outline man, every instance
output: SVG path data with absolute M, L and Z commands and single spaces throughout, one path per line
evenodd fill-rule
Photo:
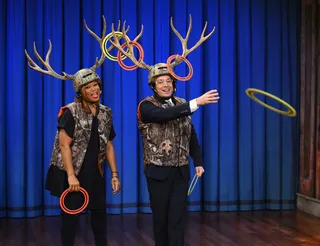
M 190 117 L 199 107 L 212 103 L 216 103 L 219 99 L 218 94 L 216 90 L 212 90 L 189 102 L 173 95 L 176 90 L 176 80 L 170 75 L 166 64 L 160 63 L 153 66 L 149 72 L 148 82 L 155 95 L 146 98 L 138 105 L 138 126 L 142 136 L 143 142 L 143 147 L 145 171 L 153 216 L 153 226 L 155 242 L 155 246 L 179 246 L 184 245 L 184 231 L 186 220 L 188 183 L 190 179 L 190 174 L 188 162 L 189 154 L 194 161 L 197 176 L 201 177 L 204 171 L 201 151 L 196 133 Z
M 37 57 L 48 70 L 41 69 L 30 57 L 26 51 L 30 67 L 35 70 L 55 77 L 64 80 L 72 80 L 74 89 L 78 96 L 75 101 L 61 108 L 58 117 L 58 129 L 56 133 L 51 159 L 46 181 L 46 188 L 54 196 L 60 197 L 65 190 L 69 189 L 70 193 L 65 197 L 65 204 L 68 209 L 74 210 L 79 208 L 84 202 L 84 197 L 79 191 L 80 187 L 86 190 L 89 196 L 89 202 L 87 209 L 91 211 L 91 225 L 95 241 L 95 245 L 107 245 L 107 241 L 106 232 L 107 228 L 106 219 L 106 202 L 105 179 L 102 167 L 104 160 L 107 160 L 112 174 L 112 185 L 113 193 L 116 194 L 120 191 L 120 184 L 117 169 L 114 147 L 112 141 L 115 136 L 112 120 L 112 113 L 111 109 L 104 105 L 100 104 L 100 99 L 102 82 L 95 70 L 104 63 L 105 57 L 103 53 L 98 61 L 90 68 L 83 68 L 73 75 L 64 74 L 60 75 L 53 71 L 49 64 L 48 55 L 46 61 L 42 60 L 35 49 Z M 76 230 L 79 218 L 79 214 L 70 214 L 63 211 L 61 231 L 61 242 L 63 246 L 67 245 L 72 246 L 75 242 Z M 104 27 L 103 36 L 105 36 L 106 23 L 104 18 Z M 50 41 L 50 47 L 48 53 L 50 54 L 52 47 Z M 96 37 L 101 45 L 102 39 Z M 87 30 L 92 33 L 86 26 Z
M 190 179 L 188 160 L 190 154 L 194 161 L 197 174 L 200 178 L 204 171 L 201 151 L 190 115 L 201 106 L 212 103 L 216 103 L 219 99 L 217 91 L 212 90 L 189 102 L 172 94 L 176 91 L 176 78 L 186 81 L 192 77 L 193 71 L 191 63 L 185 58 L 198 47 L 214 33 L 215 28 L 205 37 L 206 23 L 199 41 L 191 48 L 187 49 L 187 42 L 192 28 L 192 19 L 190 14 L 190 22 L 187 34 L 184 39 L 174 27 L 172 17 L 170 23 L 173 31 L 181 41 L 183 50 L 182 55 L 173 55 L 168 58 L 167 63 L 161 63 L 150 66 L 143 59 L 143 49 L 136 41 L 140 38 L 143 32 L 143 27 L 136 38 L 131 41 L 125 38 L 125 44 L 128 48 L 126 52 L 117 37 L 112 24 L 112 31 L 114 40 L 109 42 L 134 63 L 134 67 L 123 66 L 118 55 L 119 63 L 122 68 L 129 70 L 140 68 L 148 70 L 148 83 L 155 95 L 146 98 L 138 105 L 138 127 L 143 140 L 144 165 L 153 216 L 153 227 L 156 246 L 184 246 L 184 229 L 186 220 L 188 183 Z M 189 75 L 184 78 L 177 77 L 172 69 L 182 61 L 186 62 L 189 68 Z M 134 46 L 139 48 L 140 56 L 138 60 L 133 52 Z M 124 24 L 121 36 L 126 37 L 129 28 L 126 29 Z M 174 62 L 170 64 L 170 58 L 175 58 Z

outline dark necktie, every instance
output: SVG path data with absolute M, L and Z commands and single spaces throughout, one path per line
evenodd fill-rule
M 170 107 L 173 107 L 174 105 L 172 101 L 170 100 L 167 101 L 167 102 Z

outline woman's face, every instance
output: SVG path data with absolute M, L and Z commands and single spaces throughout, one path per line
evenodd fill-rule
M 97 81 L 94 81 L 87 84 L 82 87 L 81 92 L 82 96 L 86 101 L 94 103 L 98 102 L 100 100 L 100 96 L 101 92 L 100 87 Z

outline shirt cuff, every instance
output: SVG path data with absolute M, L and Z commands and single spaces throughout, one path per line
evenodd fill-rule
M 192 113 L 198 109 L 199 107 L 197 105 L 196 99 L 194 99 L 190 101 L 189 104 L 191 113 Z

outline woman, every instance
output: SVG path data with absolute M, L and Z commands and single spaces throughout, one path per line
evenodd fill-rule
M 56 133 L 50 165 L 47 175 L 46 184 L 46 188 L 54 196 L 60 197 L 63 192 L 67 189 L 70 191 L 65 198 L 65 204 L 68 209 L 77 209 L 84 203 L 84 196 L 79 191 L 80 187 L 84 188 L 87 192 L 89 196 L 89 202 L 87 209 L 91 211 L 91 223 L 96 245 L 106 245 L 106 212 L 105 208 L 106 202 L 105 179 L 102 169 L 102 165 L 105 159 L 107 160 L 112 174 L 112 185 L 113 193 L 116 194 L 120 191 L 120 184 L 118 175 L 114 148 L 112 142 L 115 136 L 112 121 L 112 112 L 110 108 L 100 104 L 100 98 L 102 82 L 95 70 L 104 63 L 105 57 L 103 53 L 91 68 L 80 69 L 76 74 L 72 75 L 63 72 L 63 75 L 56 73 L 49 64 L 49 58 L 52 48 L 50 40 L 49 41 L 50 47 L 45 60 L 40 57 L 34 44 L 35 55 L 47 70 L 40 68 L 30 57 L 26 50 L 25 52 L 28 62 L 29 67 L 34 70 L 52 76 L 61 80 L 72 80 L 74 90 L 78 95 L 77 100 L 61 108 L 58 117 L 58 129 Z M 74 245 L 79 215 L 68 214 L 63 212 L 61 231 L 61 237 L 62 245 Z M 103 15 L 104 27 L 102 38 L 100 38 L 89 29 L 85 22 L 85 26 L 89 33 L 97 39 L 101 48 L 102 42 L 106 35 L 106 22 Z M 112 46 L 107 50 L 112 50 Z
M 106 245 L 106 214 L 105 209 L 106 199 L 105 180 L 101 166 L 104 159 L 108 161 L 109 166 L 112 173 L 112 186 L 114 194 L 119 192 L 120 186 L 117 169 L 114 148 L 112 142 L 115 136 L 115 132 L 112 123 L 112 116 L 111 109 L 99 103 L 101 91 L 101 80 L 91 69 L 83 69 L 78 72 L 77 78 L 88 78 L 88 74 L 91 74 L 92 79 L 76 83 L 75 88 L 79 96 L 76 102 L 71 103 L 66 106 L 61 108 L 58 119 L 58 130 L 55 139 L 50 168 L 47 176 L 46 189 L 50 191 L 52 195 L 60 197 L 63 191 L 68 188 L 72 192 L 67 195 L 65 199 L 65 204 L 68 209 L 78 209 L 84 202 L 84 196 L 79 191 L 80 187 L 84 188 L 89 194 L 89 203 L 87 209 L 91 211 L 91 223 L 96 245 Z M 63 212 L 61 232 L 62 240 L 62 245 L 74 245 L 79 215 L 68 214 Z

